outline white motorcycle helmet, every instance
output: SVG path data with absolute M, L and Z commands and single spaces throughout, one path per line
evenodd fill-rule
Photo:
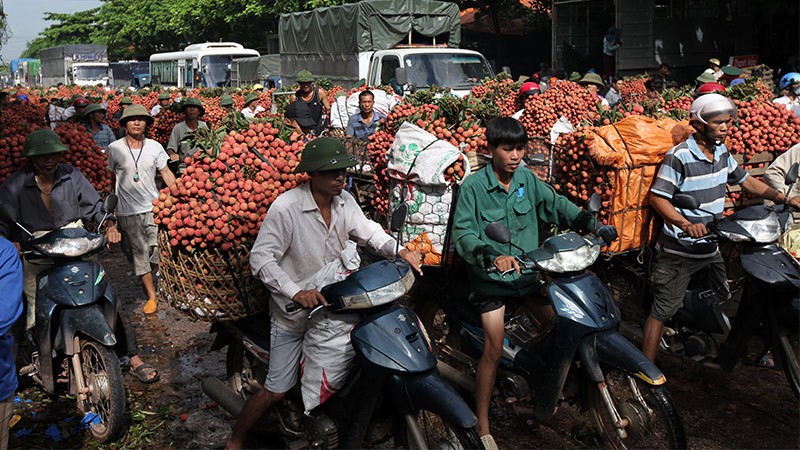
M 729 114 L 736 119 L 737 108 L 732 100 L 719 94 L 711 93 L 699 97 L 693 101 L 690 107 L 690 120 L 697 120 L 706 125 L 707 121 L 711 117 L 723 114 Z

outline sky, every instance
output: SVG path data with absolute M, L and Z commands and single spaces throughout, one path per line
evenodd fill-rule
M 101 5 L 101 0 L 2 0 L 5 12 L 8 17 L 9 30 L 11 31 L 11 36 L 8 41 L 0 50 L 0 55 L 5 63 L 18 58 L 25 49 L 28 42 L 38 37 L 39 33 L 53 23 L 43 20 L 44 12 L 71 13 L 91 9 Z

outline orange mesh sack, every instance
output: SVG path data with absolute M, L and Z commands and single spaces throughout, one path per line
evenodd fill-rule
M 423 259 L 423 264 L 428 265 L 438 265 L 441 261 L 441 253 L 438 252 L 433 245 L 429 237 L 427 232 L 424 231 L 416 238 L 405 246 L 409 251 L 422 253 Z
M 633 250 L 653 243 L 661 224 L 660 219 L 649 205 L 649 191 L 665 153 L 679 143 L 687 139 L 691 132 L 688 121 L 678 122 L 668 118 L 662 119 L 654 119 L 642 116 L 630 116 L 614 124 L 597 128 L 587 136 L 587 141 L 590 145 L 590 154 L 595 161 L 613 172 L 613 177 L 609 180 L 613 193 L 610 206 L 609 223 L 617 228 L 620 238 L 605 250 L 611 253 L 621 253 Z

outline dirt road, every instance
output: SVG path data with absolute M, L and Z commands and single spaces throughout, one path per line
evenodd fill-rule
M 200 382 L 204 376 L 224 377 L 224 352 L 208 352 L 212 340 L 207 323 L 191 322 L 181 313 L 162 303 L 156 315 L 145 317 L 140 310 L 143 304 L 139 281 L 131 272 L 119 248 L 100 257 L 139 334 L 140 355 L 161 371 L 161 381 L 152 385 L 143 385 L 128 374 L 125 378 L 128 393 L 129 431 L 112 448 L 221 448 L 229 437 L 233 420 L 201 393 Z M 658 361 L 668 377 L 669 390 L 683 417 L 691 448 L 800 448 L 800 409 L 782 373 L 773 370 L 744 367 L 729 375 L 694 364 L 671 361 Z M 102 447 L 91 439 L 86 431 L 76 431 L 74 424 L 81 419 L 73 399 L 50 397 L 39 388 L 23 381 L 18 394 L 22 402 L 15 404 L 15 413 L 21 417 L 11 430 L 10 448 L 91 448 Z M 509 407 L 497 406 L 492 411 L 496 439 L 501 448 L 592 448 L 600 445 L 591 422 L 573 408 L 565 405 L 560 408 L 551 426 L 537 425 L 524 413 L 513 413 Z M 276 446 L 276 440 L 263 438 L 249 442 L 254 447 Z

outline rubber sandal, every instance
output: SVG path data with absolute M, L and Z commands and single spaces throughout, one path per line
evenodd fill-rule
M 130 373 L 136 377 L 140 382 L 147 384 L 153 383 L 160 380 L 160 373 L 154 368 L 150 365 L 146 363 L 141 363 L 138 367 L 130 369 Z M 148 375 L 154 372 L 156 375 L 152 378 L 148 380 Z
M 152 314 L 156 312 L 158 303 L 157 300 L 149 299 L 143 309 L 144 314 Z
M 481 441 L 483 445 L 486 450 L 498 450 L 498 447 L 494 440 L 493 436 L 489 434 L 490 435 L 485 435 L 480 437 Z

